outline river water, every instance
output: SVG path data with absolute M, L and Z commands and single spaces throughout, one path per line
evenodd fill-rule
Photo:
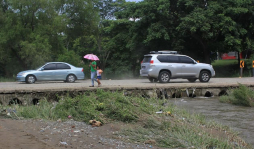
M 219 102 L 218 97 L 207 98 L 203 97 L 198 97 L 194 98 L 187 98 L 179 99 L 181 98 L 172 99 L 171 101 L 177 106 L 183 107 L 188 111 L 197 113 L 201 113 L 209 119 L 215 120 L 216 121 L 221 124 L 226 125 L 230 127 L 234 130 L 238 132 L 239 132 L 239 136 L 243 138 L 246 142 L 250 144 L 254 147 L 254 107 L 248 107 L 238 106 L 226 103 L 223 103 Z

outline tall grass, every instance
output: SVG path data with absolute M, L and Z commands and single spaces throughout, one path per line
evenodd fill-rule
M 137 121 L 140 114 L 145 113 L 149 114 L 157 108 L 153 106 L 143 98 L 124 96 L 120 93 L 116 93 L 106 92 L 98 89 L 96 93 L 92 92 L 89 96 L 86 94 L 72 98 L 68 97 L 64 100 L 60 100 L 58 104 L 54 106 L 53 104 L 48 102 L 45 100 L 40 101 L 40 104 L 36 106 L 30 106 L 20 107 L 19 113 L 21 117 L 32 118 L 43 118 L 55 120 L 60 118 L 63 119 L 67 119 L 70 114 L 75 120 L 79 121 L 83 121 L 87 122 L 92 119 L 96 119 L 102 121 L 102 122 L 110 119 L 112 120 L 116 120 L 120 121 L 127 122 Z
M 251 107 L 254 106 L 254 91 L 250 88 L 244 85 L 240 84 L 239 83 L 239 88 L 234 89 L 230 89 L 227 96 L 222 96 L 218 99 L 222 102 L 231 103 L 237 105 L 247 106 Z

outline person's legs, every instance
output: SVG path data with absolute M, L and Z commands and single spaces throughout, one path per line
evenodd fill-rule
M 92 71 L 91 74 L 91 83 L 92 85 L 90 86 L 94 86 L 93 73 Z
M 101 85 L 100 78 L 101 80 L 101 76 L 97 76 L 98 87 L 99 86 Z
M 100 79 L 101 81 L 101 76 L 97 76 L 98 86 L 102 85 L 101 84 Z
M 98 82 L 95 77 L 96 76 L 96 72 L 91 72 L 91 76 L 92 86 L 94 86 L 94 81 Z
M 97 72 L 91 72 L 91 78 L 92 86 L 94 86 L 94 81 L 96 81 L 97 83 L 96 77 L 95 79 L 96 73 Z

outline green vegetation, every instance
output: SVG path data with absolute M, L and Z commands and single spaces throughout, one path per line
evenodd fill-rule
M 238 61 L 236 60 L 215 60 L 212 64 L 214 69 L 216 73 L 216 76 L 214 77 L 239 77 L 240 75 L 240 69 L 238 65 Z
M 225 95 L 220 97 L 220 101 L 223 102 L 231 103 L 237 105 L 247 106 L 251 107 L 254 106 L 254 91 L 248 87 L 244 85 L 240 84 L 239 83 L 239 88 L 234 89 L 230 89 L 228 93 L 228 95 Z
M 238 60 L 215 60 L 212 64 L 214 69 L 216 73 L 216 76 L 214 77 L 239 77 L 240 75 L 240 67 L 238 63 Z M 252 62 L 254 59 L 252 58 L 248 59 L 240 59 L 243 60 L 245 63 L 245 65 L 244 65 L 242 77 L 252 77 Z
M 213 62 L 212 63 L 213 66 L 216 67 L 222 67 L 230 65 L 238 65 L 238 60 L 231 59 L 233 60 L 216 60 Z
M 56 120 L 60 118 L 64 120 L 70 115 L 74 118 L 74 120 L 87 122 L 92 119 L 96 119 L 104 122 L 110 119 L 115 120 L 126 122 L 133 122 L 137 121 L 140 113 L 144 113 L 151 114 L 151 112 L 157 110 L 148 102 L 143 98 L 131 97 L 126 97 L 121 94 L 117 93 L 105 92 L 102 90 L 97 90 L 96 94 L 91 92 L 91 95 L 84 95 L 73 98 L 68 97 L 64 100 L 60 100 L 59 103 L 54 106 L 50 103 L 43 99 L 38 106 L 31 106 L 19 107 L 19 115 L 26 118 L 39 118 Z M 43 112 L 40 110 L 46 110 Z
M 14 78 L 10 78 L 0 77 L 0 82 L 12 82 L 16 80 Z
M 17 110 L 17 114 L 19 117 L 32 118 L 39 118 L 51 120 L 56 120 L 60 118 L 64 120 L 68 119 L 69 114 L 74 120 L 87 122 L 92 119 L 98 120 L 104 123 L 125 122 L 121 124 L 126 126 L 117 135 L 121 135 L 123 140 L 127 141 L 151 144 L 156 146 L 168 148 L 228 148 L 226 149 L 235 148 L 250 148 L 246 143 L 227 127 L 222 126 L 211 121 L 207 121 L 204 116 L 197 114 L 191 114 L 184 110 L 176 107 L 165 100 L 154 99 L 152 98 L 147 99 L 140 97 L 136 97 L 126 96 L 122 93 L 97 90 L 97 92 L 88 92 L 84 95 L 81 95 L 74 98 L 67 97 L 63 100 L 60 100 L 57 104 L 48 102 L 46 99 L 39 102 L 39 104 L 35 106 L 22 106 L 14 105 L 13 108 Z M 161 109 L 162 113 L 155 113 Z

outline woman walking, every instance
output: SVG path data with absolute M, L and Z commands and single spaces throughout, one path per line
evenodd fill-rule
M 89 65 L 91 73 L 91 79 L 92 85 L 88 87 L 94 87 L 94 82 L 95 80 L 98 84 L 99 87 L 101 85 L 100 81 L 97 81 L 96 75 L 97 71 L 96 66 L 96 61 L 92 60 L 90 61 L 93 61 L 89 63 L 91 64 Z

